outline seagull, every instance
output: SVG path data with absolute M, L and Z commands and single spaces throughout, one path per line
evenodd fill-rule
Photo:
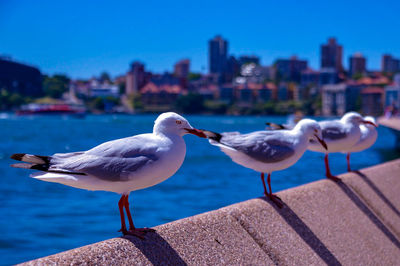
M 204 130 L 205 135 L 208 137 L 210 144 L 217 146 L 236 163 L 243 166 L 254 170 L 261 173 L 261 178 L 264 189 L 264 195 L 270 198 L 278 207 L 282 207 L 279 197 L 272 193 L 270 181 L 271 172 L 285 169 L 297 162 L 306 150 L 309 144 L 310 139 L 314 139 L 320 143 L 326 150 L 328 148 L 322 138 L 322 132 L 320 127 L 316 121 L 309 119 L 303 119 L 291 130 L 267 131 L 258 131 L 246 134 L 241 134 L 237 132 L 228 132 L 219 134 L 214 132 Z M 268 193 L 265 182 L 264 173 L 268 174 L 267 180 L 269 189 Z
M 44 156 L 21 153 L 11 155 L 12 159 L 25 162 L 11 165 L 13 167 L 38 170 L 42 171 L 30 176 L 43 181 L 54 182 L 81 189 L 109 191 L 122 194 L 118 204 L 121 221 L 121 232 L 125 235 L 132 235 L 143 239 L 146 232 L 151 232 L 155 230 L 148 228 L 135 228 L 129 208 L 128 196 L 130 192 L 152 186 L 164 181 L 173 175 L 182 165 L 186 151 L 186 146 L 182 136 L 188 134 L 193 134 L 199 137 L 206 138 L 204 133 L 192 127 L 186 119 L 172 111 L 160 115 L 155 121 L 152 133 L 138 135 L 106 142 L 87 151 L 67 153 L 59 153 L 49 156 Z M 124 207 L 129 223 L 129 231 L 125 225 Z
M 359 141 L 361 136 L 360 125 L 363 124 L 368 124 L 376 126 L 372 121 L 366 120 L 359 114 L 355 112 L 348 112 L 339 120 L 330 120 L 318 122 L 322 130 L 322 135 L 328 146 L 328 149 L 326 150 L 321 149 L 319 144 L 312 140 L 310 144 L 308 149 L 314 151 L 318 152 L 325 153 L 325 159 L 326 177 L 334 181 L 340 181 L 340 178 L 332 175 L 330 169 L 329 164 L 328 153 L 340 152 L 345 151 L 348 147 L 352 147 Z
M 370 123 L 361 124 L 360 127 L 361 135 L 358 141 L 355 145 L 342 151 L 343 153 L 347 153 L 346 160 L 347 158 L 347 166 L 348 172 L 352 172 L 350 165 L 350 153 L 359 152 L 360 152 L 367 149 L 372 146 L 375 142 L 378 136 L 378 131 L 377 133 L 376 127 L 377 127 L 375 119 L 371 116 L 366 116 L 365 118 L 364 116 L 364 121 L 369 121 Z

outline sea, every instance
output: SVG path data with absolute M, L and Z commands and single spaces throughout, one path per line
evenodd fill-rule
M 27 153 L 43 155 L 50 155 L 57 152 L 69 152 L 86 150 L 107 141 L 143 133 L 151 132 L 156 115 L 88 115 L 83 118 L 68 116 L 19 116 L 3 112 L 0 116 L 0 264 L 8 265 L 26 261 L 115 237 L 121 236 L 118 206 L 119 195 L 111 192 L 81 190 L 59 184 L 35 180 L 29 177 L 31 170 L 13 168 L 9 165 L 16 162 L 8 158 L 14 153 Z M 191 135 L 184 136 L 187 146 L 187 153 L 184 163 L 175 175 L 158 185 L 130 193 L 130 203 L 136 227 L 152 227 L 264 195 L 259 173 L 236 164 L 216 147 L 209 144 L 207 140 Z M 272 190 L 276 192 L 325 178 L 324 171 L 323 154 L 307 151 L 297 163 L 290 168 L 271 174 Z M 287 118 L 283 116 L 242 116 L 186 115 L 193 127 L 219 132 L 238 131 L 243 133 L 259 130 L 265 130 L 265 122 L 285 123 Z M 379 137 L 375 144 L 367 150 L 352 155 L 351 162 L 353 170 L 371 166 L 400 157 L 394 149 L 395 137 L 386 127 L 378 127 Z M 345 173 L 346 169 L 345 155 L 339 153 L 330 155 L 331 170 L 335 174 Z

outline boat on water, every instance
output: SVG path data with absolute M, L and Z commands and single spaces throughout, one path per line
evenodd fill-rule
M 17 115 L 71 115 L 83 117 L 86 113 L 86 109 L 83 105 L 71 104 L 65 104 L 67 103 L 59 104 L 40 104 L 32 103 L 30 104 L 24 105 L 18 110 L 16 112 Z

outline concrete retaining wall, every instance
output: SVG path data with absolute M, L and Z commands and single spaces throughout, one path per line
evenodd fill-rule
M 277 193 L 286 204 L 281 210 L 265 198 L 258 198 L 236 204 L 213 211 L 155 227 L 157 233 L 148 233 L 145 241 L 133 237 L 115 238 L 28 262 L 25 265 L 52 264 L 64 264 L 73 265 L 80 264 L 177 265 L 222 265 L 244 264 L 264 265 L 400 265 L 400 159 L 352 173 L 342 175 L 343 183 L 335 183 L 326 179 Z

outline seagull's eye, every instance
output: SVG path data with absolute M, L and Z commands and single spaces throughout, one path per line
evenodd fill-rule
M 180 125 L 181 123 L 182 125 L 182 121 L 178 120 L 176 120 L 176 124 Z

